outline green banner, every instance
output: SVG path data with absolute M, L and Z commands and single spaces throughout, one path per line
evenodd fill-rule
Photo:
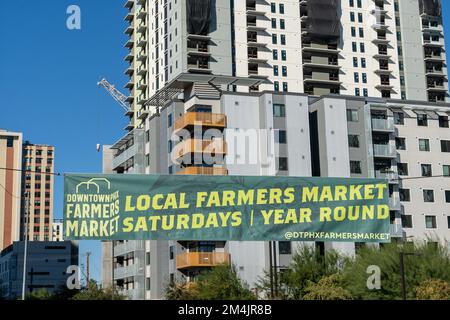
M 102 240 L 220 240 L 250 241 L 254 240 L 303 241 L 390 242 L 390 218 L 388 185 L 385 180 L 373 179 L 320 178 L 249 176 L 200 176 L 178 175 L 104 175 L 66 174 L 64 185 L 64 233 L 67 240 L 95 239 Z

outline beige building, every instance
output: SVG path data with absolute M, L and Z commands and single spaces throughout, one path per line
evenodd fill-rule
M 23 203 L 21 217 L 22 226 L 21 229 L 21 239 L 25 234 L 26 218 L 29 217 L 28 224 L 28 239 L 32 241 L 50 241 L 52 237 L 53 209 L 54 167 L 54 147 L 46 145 L 35 145 L 25 141 L 23 148 L 23 164 L 22 187 Z M 26 210 L 26 194 L 30 195 L 29 202 L 29 210 Z
M 22 134 L 3 130 L 0 130 L 0 251 L 7 247 L 19 239 L 19 222 L 21 199 L 20 195 L 21 181 L 21 173 L 20 173 L 22 158 Z

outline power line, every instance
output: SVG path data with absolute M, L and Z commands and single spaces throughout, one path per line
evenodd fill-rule
M 0 187 L 8 194 L 17 199 L 21 199 L 22 197 L 17 196 L 10 192 L 4 185 L 0 183 Z
M 19 172 L 32 173 L 36 173 L 48 175 L 61 176 L 63 175 L 61 173 L 53 172 L 44 172 L 40 171 L 26 170 L 21 169 L 9 168 L 0 167 L 0 170 L 13 171 Z

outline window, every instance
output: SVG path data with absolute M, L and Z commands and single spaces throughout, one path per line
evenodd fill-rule
M 353 59 L 353 65 L 355 68 L 358 67 L 358 59 L 359 58 L 355 57 Z
M 283 92 L 287 92 L 288 90 L 288 83 L 287 82 L 283 82 Z
M 368 89 L 365 88 L 364 87 L 363 92 L 364 97 L 368 97 Z
M 444 128 L 449 128 L 449 118 L 446 116 L 439 116 L 439 127 Z
M 279 250 L 279 254 L 291 254 L 292 252 L 291 246 L 292 242 L 288 241 L 280 241 L 278 242 Z
M 349 5 L 350 7 L 354 7 L 354 0 L 349 0 Z
M 443 176 L 448 177 L 450 177 L 450 165 L 443 165 Z
M 401 217 L 402 223 L 402 227 L 405 228 L 411 228 L 413 227 L 412 220 L 412 216 L 410 215 L 402 215 Z
M 428 229 L 435 229 L 436 227 L 436 216 L 427 215 L 426 217 L 425 215 L 425 221 L 427 230 Z
M 366 68 L 366 59 L 365 58 L 361 58 L 361 64 L 362 68 Z
M 354 12 L 350 12 L 350 20 L 351 22 L 355 22 L 355 13 Z
M 288 159 L 285 157 L 276 158 L 278 159 L 278 170 L 281 171 L 287 171 L 288 169 Z
M 367 83 L 367 74 L 366 73 L 362 73 L 362 81 L 363 83 Z
M 284 14 L 285 12 L 284 4 L 280 4 L 279 7 L 279 12 L 280 14 Z
M 353 52 L 357 52 L 357 43 L 356 42 L 352 42 L 352 50 Z
M 359 140 L 359 136 L 357 135 L 348 135 L 349 147 L 355 148 L 359 148 L 360 144 Z
M 278 81 L 274 81 L 274 91 L 279 91 L 279 82 Z
M 286 66 L 282 66 L 282 75 L 283 77 L 287 77 L 287 67 Z
M 361 166 L 361 162 L 359 161 L 350 161 L 350 170 L 351 174 L 361 174 L 362 172 Z
M 173 123 L 173 114 L 169 114 L 168 117 L 168 126 L 169 128 L 172 127 Z
M 281 50 L 281 55 L 282 55 L 281 59 L 282 61 L 286 61 L 286 51 L 285 50 Z
M 8 137 L 6 138 L 7 142 L 7 148 L 12 148 L 14 143 L 14 138 L 12 137 Z
M 434 202 L 434 191 L 432 190 L 423 190 L 423 194 L 424 202 Z
M 357 0 L 357 7 L 360 8 L 362 7 L 362 0 Z
M 445 199 L 446 203 L 450 203 L 450 190 L 445 190 Z
M 150 252 L 146 252 L 146 265 L 150 265 Z
M 427 126 L 428 124 L 427 119 L 427 115 L 425 114 L 418 114 L 417 117 L 417 125 L 420 126 Z
M 351 35 L 352 37 L 356 37 L 356 28 L 355 27 L 351 27 Z
M 406 150 L 406 139 L 401 137 L 397 137 L 395 138 L 396 144 L 396 149 L 399 150 Z
M 364 38 L 364 29 L 363 28 L 359 28 L 359 36 L 360 38 Z
M 355 72 L 354 75 L 354 81 L 355 83 L 359 83 L 359 73 Z
M 410 202 L 410 189 L 399 189 L 399 191 L 400 201 L 405 202 Z
M 362 13 L 358 13 L 358 22 L 361 23 L 363 22 L 363 17 Z
M 360 52 L 363 53 L 365 52 L 365 44 L 364 43 L 360 43 Z
M 444 152 L 450 152 L 450 140 L 441 140 L 441 151 Z
M 430 151 L 430 148 L 429 139 L 419 139 L 419 150 L 422 151 Z
M 280 144 L 284 144 L 288 141 L 287 140 L 286 130 L 276 130 L 275 133 L 275 137 L 276 141 Z
M 432 175 L 432 168 L 431 164 L 421 164 L 421 172 L 423 177 L 431 177 Z
M 276 34 L 272 34 L 272 44 L 277 44 L 277 35 Z
M 281 104 L 273 104 L 273 116 L 276 117 L 285 117 L 285 105 Z
M 280 41 L 281 45 L 286 45 L 286 36 L 284 35 L 280 35 Z
M 347 121 L 350 122 L 357 122 L 359 119 L 358 115 L 358 111 L 356 110 L 351 109 L 347 109 Z
M 273 53 L 273 60 L 278 60 L 278 50 L 274 49 L 276 50 L 273 50 L 272 55 Z
M 170 246 L 169 249 L 170 260 L 173 260 L 175 255 L 175 250 L 174 246 Z
M 284 31 L 285 27 L 285 20 L 284 19 L 280 19 L 280 29 L 283 29 Z
M 447 217 L 448 228 L 450 229 L 450 216 Z
M 398 174 L 402 176 L 407 176 L 408 174 L 408 164 L 406 163 L 399 163 L 397 164 Z
M 395 125 L 404 125 L 404 113 L 402 112 L 395 112 L 393 113 L 394 115 L 394 121 Z
M 278 76 L 279 74 L 279 70 L 278 66 L 273 66 L 273 72 L 274 76 Z
M 271 24 L 273 29 L 276 29 L 277 25 L 276 24 L 276 19 L 274 18 L 271 19 Z
M 355 96 L 360 96 L 360 89 L 359 88 L 355 88 Z
M 276 13 L 276 4 L 275 3 L 271 3 L 271 13 Z

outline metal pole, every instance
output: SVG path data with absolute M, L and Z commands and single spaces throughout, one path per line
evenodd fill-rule
M 277 242 L 275 241 L 272 242 L 273 247 L 273 251 L 274 267 L 274 281 L 275 293 L 275 297 L 278 297 L 278 276 L 277 272 L 278 268 L 277 263 L 277 250 L 276 248 Z
M 407 299 L 406 294 L 406 283 L 405 279 L 404 262 L 404 252 L 401 252 L 399 253 L 400 257 L 400 269 L 401 285 L 401 289 L 403 301 Z
M 28 238 L 28 232 L 29 214 L 30 200 L 30 196 L 29 192 L 25 192 L 25 200 L 26 198 L 25 205 L 25 229 L 24 246 L 23 267 L 22 289 L 22 300 L 26 300 L 26 280 L 27 260 Z
M 86 275 L 87 287 L 89 290 L 90 280 L 90 264 L 89 266 L 91 252 L 87 252 L 86 255 L 86 272 L 87 270 Z
M 269 241 L 269 268 L 270 286 L 270 298 L 273 299 L 274 295 L 273 275 L 273 267 L 272 250 L 272 241 Z

